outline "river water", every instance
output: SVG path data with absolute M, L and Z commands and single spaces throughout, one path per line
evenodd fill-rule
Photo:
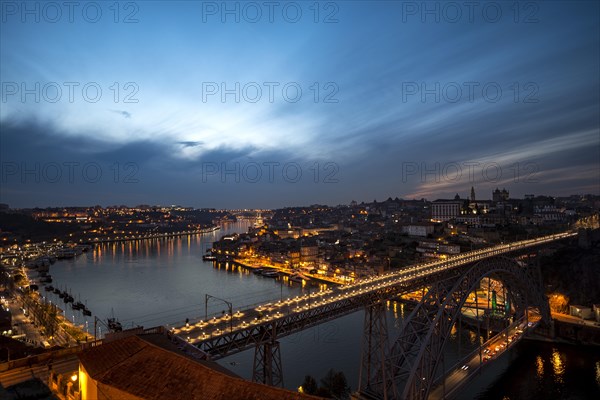
M 134 326 L 181 325 L 185 319 L 204 318 L 206 307 L 209 314 L 228 310 L 224 300 L 232 302 L 234 311 L 247 305 L 295 296 L 310 289 L 297 284 L 255 275 L 243 269 L 226 265 L 217 266 L 202 260 L 202 256 L 212 243 L 224 234 L 246 231 L 249 225 L 246 221 L 223 225 L 221 230 L 197 236 L 104 244 L 76 259 L 60 261 L 52 266 L 50 272 L 54 279 L 53 285 L 62 289 L 67 288 L 76 297 L 87 303 L 94 316 L 86 317 L 64 305 L 56 294 L 41 292 L 64 309 L 66 317 L 93 333 L 95 316 L 103 320 L 114 315 L 127 328 Z M 491 364 L 479 379 L 474 380 L 458 398 L 517 400 L 515 399 L 600 399 L 600 353 L 590 348 L 541 343 L 521 342 L 510 356 Z M 364 313 L 358 312 L 280 339 L 284 381 L 287 388 L 296 389 L 302 382 L 305 375 L 309 374 L 320 380 L 330 368 L 344 372 L 352 389 L 357 389 Z M 459 351 L 464 355 L 475 347 L 476 335 L 467 330 L 460 332 L 455 331 L 446 349 L 446 361 L 456 360 Z M 252 378 L 253 349 L 223 359 L 219 362 L 244 378 Z M 388 323 L 391 336 L 396 333 L 405 309 L 403 305 L 390 302 L 388 306 Z M 96 334 L 101 336 L 107 329 L 99 322 Z M 206 294 L 211 296 L 206 304 Z

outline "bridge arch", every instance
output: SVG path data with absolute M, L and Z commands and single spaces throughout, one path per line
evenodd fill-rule
M 473 264 L 466 272 L 453 278 L 433 283 L 421 301 L 403 322 L 400 334 L 391 347 L 384 371 L 379 376 L 388 378 L 380 381 L 375 387 L 385 388 L 384 393 L 393 398 L 410 399 L 426 399 L 433 384 L 437 369 L 440 364 L 443 350 L 451 331 L 468 297 L 477 287 L 482 278 L 489 277 L 501 281 L 506 287 L 513 305 L 517 312 L 517 316 L 522 316 L 528 306 L 537 306 L 544 320 L 548 322 L 550 317 L 547 299 L 544 294 L 538 269 L 530 266 L 523 266 L 513 259 L 499 256 L 486 259 Z

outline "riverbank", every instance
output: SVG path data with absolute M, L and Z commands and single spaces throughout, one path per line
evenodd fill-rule
M 172 238 L 186 236 L 192 236 L 202 234 L 211 233 L 221 229 L 221 226 L 214 226 L 194 231 L 173 232 L 167 233 L 161 233 L 146 235 L 142 235 L 127 237 L 121 237 L 102 239 L 96 238 L 90 241 L 82 241 L 83 244 L 97 244 L 104 243 L 125 242 L 142 240 L 153 239 L 168 238 Z
M 265 263 L 261 263 L 257 265 L 244 260 L 239 258 L 234 258 L 227 261 L 230 261 L 237 265 L 250 270 L 265 269 L 276 271 L 289 277 L 297 273 L 297 271 L 288 268 L 284 268 L 279 266 Z M 308 272 L 302 272 L 302 274 L 311 280 L 314 280 L 321 283 L 337 285 L 343 285 L 345 282 L 339 279 L 328 277 L 323 275 L 307 273 Z M 216 262 L 222 262 L 221 260 Z
M 583 321 L 572 321 L 556 318 L 553 314 L 553 318 L 549 326 L 540 326 L 528 337 L 529 339 L 543 342 L 600 347 L 600 327 L 583 323 Z

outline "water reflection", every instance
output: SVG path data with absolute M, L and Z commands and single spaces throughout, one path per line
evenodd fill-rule
M 229 263 L 224 264 L 204 262 L 200 258 L 215 239 L 226 232 L 216 234 L 174 239 L 133 241 L 117 246 L 113 243 L 97 246 L 95 251 L 75 260 L 57 262 L 52 268 L 52 274 L 56 281 L 56 286 L 68 286 L 89 300 L 89 308 L 100 318 L 111 316 L 111 307 L 127 328 L 138 323 L 148 326 L 178 322 L 191 318 L 204 316 L 204 297 L 206 293 L 231 301 L 235 310 L 244 305 L 276 300 L 318 290 L 305 282 L 297 283 L 284 276 L 276 280 L 254 275 L 248 270 Z M 281 339 L 286 387 L 296 389 L 307 373 L 321 378 L 330 368 L 344 371 L 351 386 L 356 389 L 362 340 L 364 313 L 361 311 Z M 573 377 L 570 371 L 581 363 L 581 356 L 568 355 L 561 346 L 543 347 L 539 349 L 529 342 L 523 348 L 533 351 L 507 368 L 513 375 L 482 397 L 486 399 L 514 399 L 557 398 L 556 380 L 566 389 L 580 386 L 580 374 Z M 477 344 L 478 333 L 454 325 L 446 360 L 452 360 L 457 353 L 466 354 Z M 396 338 L 406 312 L 410 312 L 412 307 L 391 300 L 387 305 L 390 338 Z M 254 353 L 250 351 L 224 360 L 237 363 L 234 372 L 250 378 Z M 586 382 L 592 381 L 596 392 L 600 391 L 600 357 L 585 360 Z M 82 320 L 69 310 L 67 316 L 93 331 L 94 319 Z M 209 312 L 221 312 L 223 308 L 221 304 L 209 305 Z M 536 377 L 540 380 L 540 385 L 529 385 Z M 54 294 L 46 294 L 54 301 L 59 300 Z M 582 389 L 590 393 L 589 386 L 582 385 Z M 495 372 L 495 377 L 503 375 L 501 370 Z M 584 351 L 584 357 L 589 357 L 589 352 Z
M 483 400 L 498 400 L 508 397 L 512 399 L 600 399 L 600 349 L 588 346 L 578 346 L 565 344 L 538 342 L 526 340 L 517 343 L 510 363 L 490 365 L 489 372 L 492 376 L 493 383 L 482 391 L 480 387 L 470 387 L 471 391 L 461 398 L 475 398 Z M 532 384 L 533 380 L 538 384 Z
M 544 362 L 541 356 L 537 356 L 536 361 L 536 375 L 538 379 L 543 379 L 544 373 Z
M 556 348 L 552 348 L 551 363 L 553 370 L 554 376 L 557 383 L 563 383 L 563 375 L 565 371 L 565 365 L 561 354 Z

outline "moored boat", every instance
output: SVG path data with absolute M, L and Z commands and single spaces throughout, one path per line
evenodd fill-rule
M 278 276 L 280 274 L 276 271 L 272 270 L 265 270 L 261 272 L 261 274 L 262 276 L 267 277 L 274 278 Z
M 301 283 L 304 281 L 308 281 L 311 279 L 298 272 L 297 272 L 290 275 L 289 280 L 292 281 L 296 282 Z
M 121 323 L 114 318 L 108 318 L 107 320 L 107 324 L 109 329 L 114 332 L 118 332 L 122 331 L 122 327 Z

